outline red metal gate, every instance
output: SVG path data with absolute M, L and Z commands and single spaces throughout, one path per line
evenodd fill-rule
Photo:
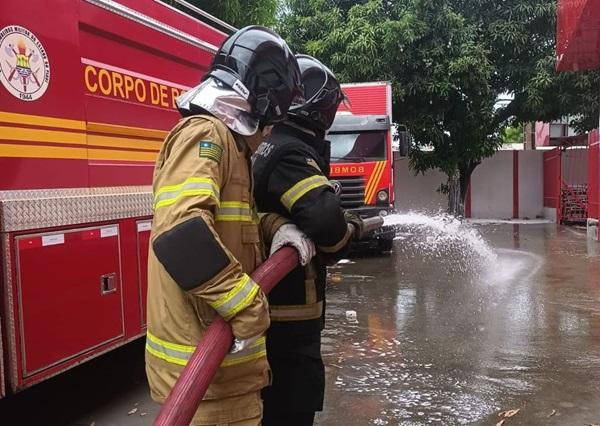
M 598 168 L 599 158 L 598 133 L 594 132 L 590 137 L 590 141 L 596 141 L 592 148 L 593 142 L 590 142 L 590 148 L 578 146 L 560 147 L 544 153 L 544 207 L 555 209 L 557 223 L 585 223 L 588 217 L 597 217 L 599 212 L 598 201 L 600 193 L 598 188 L 599 174 Z
M 574 146 L 561 149 L 561 163 L 560 222 L 565 223 L 585 223 L 588 216 L 588 151 L 587 147 Z
M 555 209 L 556 213 L 556 221 L 560 223 L 560 198 L 561 164 L 561 160 L 560 149 L 557 148 L 543 153 L 544 165 L 543 169 L 544 177 L 544 207 L 547 208 Z

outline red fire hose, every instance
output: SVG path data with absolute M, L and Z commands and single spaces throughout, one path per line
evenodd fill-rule
M 230 325 L 220 317 L 216 317 L 185 367 L 155 421 L 153 426 L 185 426 L 189 425 L 201 401 L 219 366 L 231 348 L 233 337 Z M 297 251 L 290 247 L 283 247 L 271 256 L 251 275 L 253 280 L 258 283 L 265 294 L 269 293 L 271 289 L 298 265 L 299 260 Z
M 192 419 L 207 389 L 223 360 L 231 348 L 233 337 L 230 325 L 220 317 L 216 317 L 187 363 L 155 421 L 153 426 L 188 426 Z M 260 285 L 262 291 L 266 294 L 290 272 L 299 264 L 298 252 L 292 247 L 283 247 L 267 259 L 251 276 L 254 281 Z M 383 219 L 379 217 L 364 220 L 363 231 L 375 230 L 383 225 Z

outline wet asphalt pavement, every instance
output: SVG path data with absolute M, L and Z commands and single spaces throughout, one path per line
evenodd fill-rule
M 597 244 L 588 246 L 583 230 L 545 225 L 474 225 L 483 234 L 483 241 L 446 241 L 413 229 L 401 229 L 392 255 L 357 258 L 331 269 L 332 279 L 328 290 L 327 323 L 322 347 L 327 371 L 326 407 L 317 420 L 319 426 L 464 424 L 497 425 L 500 411 L 521 409 L 503 425 L 600 425 L 600 260 Z M 2 425 L 130 426 L 151 424 L 159 408 L 149 400 L 143 369 L 143 342 L 139 341 L 0 402 Z M 347 311 L 356 311 L 356 323 L 348 319 Z M 481 245 L 486 240 L 494 250 Z
M 341 282 L 332 285 L 328 293 L 328 323 L 323 351 L 328 369 L 328 386 L 326 409 L 320 418 L 320 425 L 368 425 L 473 424 L 494 425 L 501 420 L 497 414 L 505 410 L 520 409 L 518 414 L 506 420 L 505 425 L 579 425 L 600 424 L 600 258 L 588 251 L 584 232 L 550 225 L 489 225 L 478 228 L 493 247 L 498 258 L 479 257 L 473 244 L 452 244 L 451 250 L 429 250 L 425 245 L 430 237 L 407 233 L 396 242 L 395 251 L 390 257 L 363 259 L 339 267 Z M 353 324 L 346 320 L 346 310 L 356 310 L 358 322 Z

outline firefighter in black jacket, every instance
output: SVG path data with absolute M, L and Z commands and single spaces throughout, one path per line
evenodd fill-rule
M 275 127 L 271 136 L 262 143 L 254 157 L 255 199 L 260 212 L 277 213 L 293 223 L 314 242 L 318 254 L 305 267 L 299 266 L 277 285 L 270 295 L 271 325 L 267 333 L 267 356 L 273 372 L 273 384 L 262 392 L 264 407 L 263 426 L 301 426 L 313 424 L 315 412 L 322 410 L 324 396 L 325 376 L 320 350 L 321 334 L 324 324 L 326 265 L 335 262 L 344 254 L 351 239 L 360 236 L 362 225 L 360 218 L 344 212 L 340 206 L 340 201 L 329 182 L 329 144 L 325 139 L 325 134 L 333 122 L 338 105 L 344 98 L 341 88 L 332 72 L 319 61 L 307 55 L 297 55 L 305 91 L 306 103 L 290 107 L 287 121 Z M 271 242 L 271 253 L 281 247 L 276 240 Z M 273 223 L 274 227 L 291 225 Z

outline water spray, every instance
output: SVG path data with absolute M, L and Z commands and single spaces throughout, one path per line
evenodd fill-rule
M 494 261 L 498 258 L 496 254 L 475 228 L 451 215 L 443 213 L 432 216 L 414 212 L 388 215 L 384 219 L 384 226 L 394 226 L 398 230 L 419 231 L 424 230 L 424 240 L 416 245 L 423 254 L 427 253 L 442 257 L 449 248 L 455 247 L 462 251 L 468 250 L 486 261 Z

